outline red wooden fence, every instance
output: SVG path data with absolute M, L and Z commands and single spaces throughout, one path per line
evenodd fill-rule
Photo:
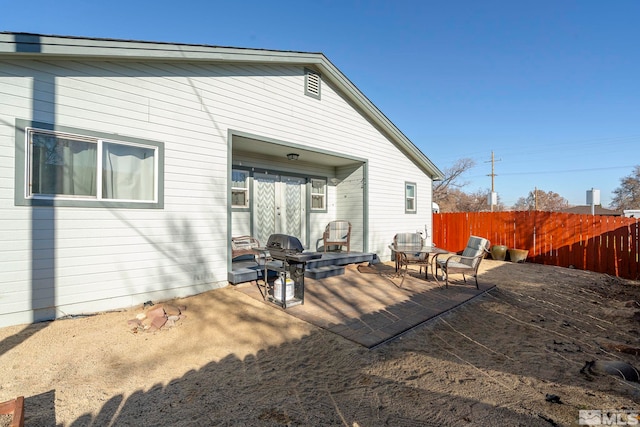
M 456 252 L 465 248 L 469 235 L 475 235 L 489 239 L 492 245 L 504 245 L 510 248 L 525 249 L 530 250 L 526 261 L 549 265 L 577 268 L 636 280 L 640 279 L 639 250 L 639 219 L 622 217 L 591 215 L 585 215 L 538 211 L 510 211 L 506 212 L 478 212 L 433 214 L 433 242 L 439 247 Z

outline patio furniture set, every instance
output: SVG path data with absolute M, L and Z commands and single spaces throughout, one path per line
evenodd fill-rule
M 263 298 L 284 308 L 304 303 L 304 285 L 305 265 L 309 260 L 321 258 L 322 252 L 303 252 L 303 244 L 295 237 L 282 234 L 274 234 L 269 237 L 266 246 L 261 246 L 258 240 L 250 236 L 233 237 L 231 242 L 233 259 L 249 256 L 253 257 L 263 271 L 262 281 L 255 281 Z M 413 233 L 399 233 L 394 236 L 393 242 L 389 247 L 395 260 L 396 274 L 402 278 L 399 288 L 403 286 L 410 265 L 418 266 L 421 275 L 423 267 L 425 272 L 425 280 L 428 280 L 429 266 L 436 281 L 444 280 L 445 288 L 449 287 L 449 274 L 462 274 L 465 284 L 467 276 L 473 277 L 479 290 L 477 275 L 480 262 L 489 252 L 489 241 L 483 237 L 470 236 L 465 249 L 460 253 L 453 253 L 435 246 L 425 244 L 425 240 L 420 232 Z M 347 221 L 340 220 L 329 222 L 323 234 L 323 252 L 327 252 L 329 247 L 336 246 L 340 250 L 345 247 L 348 254 L 350 249 L 351 224 Z M 276 278 L 270 282 L 270 271 Z
M 425 271 L 425 280 L 428 279 L 428 270 L 431 266 L 432 274 L 436 281 L 445 280 L 445 288 L 449 286 L 449 274 L 462 274 L 465 284 L 467 274 L 475 279 L 476 288 L 479 288 L 477 277 L 478 269 L 481 261 L 489 252 L 489 241 L 483 237 L 470 236 L 465 249 L 460 253 L 452 253 L 446 250 L 439 248 L 434 245 L 426 245 L 420 232 L 414 233 L 398 233 L 394 238 L 393 244 L 389 246 L 395 256 L 396 270 L 402 278 L 400 285 L 401 288 L 407 275 L 409 265 L 419 265 L 421 274 L 424 267 Z

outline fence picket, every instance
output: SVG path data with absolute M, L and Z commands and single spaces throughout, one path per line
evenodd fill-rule
M 504 245 L 509 248 L 528 249 L 529 253 L 528 261 L 542 264 L 576 268 L 615 275 L 620 277 L 637 280 L 640 274 L 639 256 L 640 248 L 640 225 L 637 218 L 614 217 L 535 211 L 509 211 L 505 212 L 486 212 L 442 213 L 433 215 L 433 240 L 440 247 L 453 252 L 461 251 L 465 246 L 470 235 L 475 235 L 488 238 L 492 245 Z

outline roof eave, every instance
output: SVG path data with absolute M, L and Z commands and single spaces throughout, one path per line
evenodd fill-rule
M 420 166 L 422 170 L 426 173 L 434 180 L 438 181 L 444 179 L 444 175 L 426 155 L 413 144 L 364 94 L 342 73 L 323 55 L 324 61 L 318 65 L 325 78 L 328 75 L 331 81 L 343 88 L 345 93 L 351 101 L 364 111 L 366 111 L 375 124 L 386 131 L 387 135 L 398 143 L 403 148 L 405 153 Z
M 80 56 L 93 59 L 162 60 L 221 62 L 283 63 L 314 67 L 327 79 L 343 90 L 346 96 L 368 116 L 381 129 L 429 176 L 434 180 L 444 180 L 444 174 L 336 67 L 321 53 L 316 53 L 228 47 L 106 39 L 43 35 L 28 33 L 14 33 L 0 32 L 0 56 L 11 55 L 62 57 Z

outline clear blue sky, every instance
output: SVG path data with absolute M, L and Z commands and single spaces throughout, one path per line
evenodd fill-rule
M 5 0 L 0 11 L 0 31 L 217 45 L 324 53 L 379 109 L 443 171 L 463 156 L 473 158 L 477 166 L 466 175 L 468 192 L 491 188 L 491 152 L 495 151 L 495 189 L 508 207 L 535 188 L 558 193 L 574 205 L 586 204 L 586 191 L 592 188 L 600 189 L 602 205 L 607 206 L 614 190 L 640 160 L 640 0 L 540 0 L 360 1 L 350 0 L 303 2 L 299 1 L 176 1 L 112 0 L 108 2 L 31 0 L 23 3 Z

